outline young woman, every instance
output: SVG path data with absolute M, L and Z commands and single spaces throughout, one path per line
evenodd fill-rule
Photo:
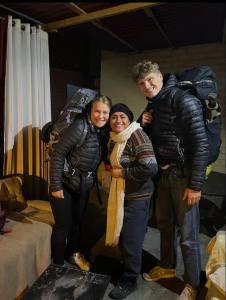
M 81 216 L 80 215 L 82 200 L 87 194 L 92 187 L 94 175 L 101 160 L 101 153 L 100 130 L 107 124 L 109 117 L 109 113 L 111 106 L 111 100 L 105 96 L 98 96 L 89 104 L 87 114 L 82 114 L 80 118 L 77 118 L 73 124 L 65 130 L 63 135 L 55 147 L 51 157 L 50 172 L 50 191 L 52 196 L 50 200 L 55 222 L 52 235 L 52 249 L 53 263 L 63 265 L 65 259 L 70 262 L 78 265 L 80 269 L 88 271 L 90 268 L 90 264 L 79 251 L 80 227 Z M 81 146 L 75 147 L 82 141 L 84 133 L 86 136 Z
M 111 166 L 111 173 L 112 179 L 110 189 L 108 202 L 107 217 L 106 245 L 119 245 L 122 251 L 124 258 L 124 272 L 122 278 L 108 296 L 114 299 L 121 299 L 126 297 L 136 289 L 136 283 L 141 269 L 142 255 L 142 247 L 147 225 L 149 212 L 149 205 L 154 187 L 152 182 L 152 178 L 157 172 L 157 164 L 151 142 L 145 133 L 137 122 L 133 121 L 133 114 L 125 104 L 114 104 L 110 111 L 110 129 L 111 127 L 109 146 L 109 151 Z

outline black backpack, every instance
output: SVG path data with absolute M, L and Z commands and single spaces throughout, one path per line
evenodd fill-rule
M 44 125 L 41 131 L 41 137 L 42 141 L 46 144 L 47 161 L 50 160 L 52 152 L 53 152 L 55 143 L 58 143 L 59 139 L 63 134 L 65 129 L 69 127 L 75 120 L 78 116 L 85 112 L 93 99 L 97 96 L 98 92 L 87 88 L 78 88 L 72 97 L 68 101 L 67 103 L 61 111 L 55 121 L 56 122 L 49 122 Z M 82 138 L 76 146 L 76 148 L 81 147 L 85 140 L 87 133 L 88 129 L 86 120 L 82 123 L 84 123 Z M 70 156 L 65 159 L 64 170 L 67 169 L 74 170 L 76 166 L 71 163 Z M 97 189 L 97 194 L 100 205 L 102 202 L 97 179 L 95 175 L 95 181 Z M 85 200 L 84 213 L 87 206 L 88 201 L 89 197 L 88 193 Z
M 55 143 L 58 143 L 59 139 L 62 135 L 65 129 L 71 125 L 79 115 L 81 115 L 86 110 L 88 105 L 97 95 L 97 91 L 92 90 L 87 88 L 78 88 L 74 94 L 68 101 L 64 108 L 62 109 L 54 122 L 49 122 L 44 125 L 41 131 L 41 138 L 44 143 L 46 143 L 47 160 L 49 160 L 53 151 Z M 80 147 L 83 143 L 86 137 L 87 131 L 87 124 L 88 123 L 84 122 L 84 128 L 82 138 L 76 147 Z
M 221 126 L 220 121 L 221 109 L 220 105 L 218 101 L 218 90 L 216 76 L 212 69 L 208 66 L 199 66 L 175 74 L 175 75 L 179 82 L 178 85 L 180 91 L 176 92 L 174 96 L 179 98 L 181 95 L 181 90 L 186 92 L 188 91 L 196 97 L 202 104 L 206 130 L 209 144 L 209 151 L 208 164 L 215 162 L 219 156 L 221 143 Z

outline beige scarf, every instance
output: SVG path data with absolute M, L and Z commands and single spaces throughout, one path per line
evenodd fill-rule
M 108 200 L 107 217 L 107 224 L 105 244 L 109 246 L 115 246 L 119 243 L 119 238 L 122 227 L 124 214 L 124 202 L 125 180 L 122 178 L 112 178 Z M 127 142 L 133 132 L 139 128 L 140 128 L 140 124 L 135 121 L 129 125 L 125 130 L 119 133 L 110 132 L 110 138 L 116 143 L 110 156 L 111 165 L 121 168 L 120 161 L 121 156 Z

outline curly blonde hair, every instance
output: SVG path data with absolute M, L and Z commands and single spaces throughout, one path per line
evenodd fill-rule
M 142 79 L 148 75 L 148 74 L 153 73 L 160 73 L 159 66 L 157 63 L 153 63 L 149 60 L 144 60 L 140 62 L 133 66 L 132 71 L 132 76 L 133 80 L 137 83 L 140 79 Z

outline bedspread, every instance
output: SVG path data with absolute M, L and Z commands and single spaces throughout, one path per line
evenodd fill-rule
M 13 300 L 21 294 L 26 288 L 31 286 L 34 282 L 44 271 L 50 265 L 51 255 L 51 251 L 50 244 L 52 228 L 50 225 L 40 222 L 32 220 L 30 224 L 15 221 L 9 219 L 9 222 L 5 226 L 6 229 L 12 229 L 12 232 L 0 236 L 0 299 L 9 300 Z

